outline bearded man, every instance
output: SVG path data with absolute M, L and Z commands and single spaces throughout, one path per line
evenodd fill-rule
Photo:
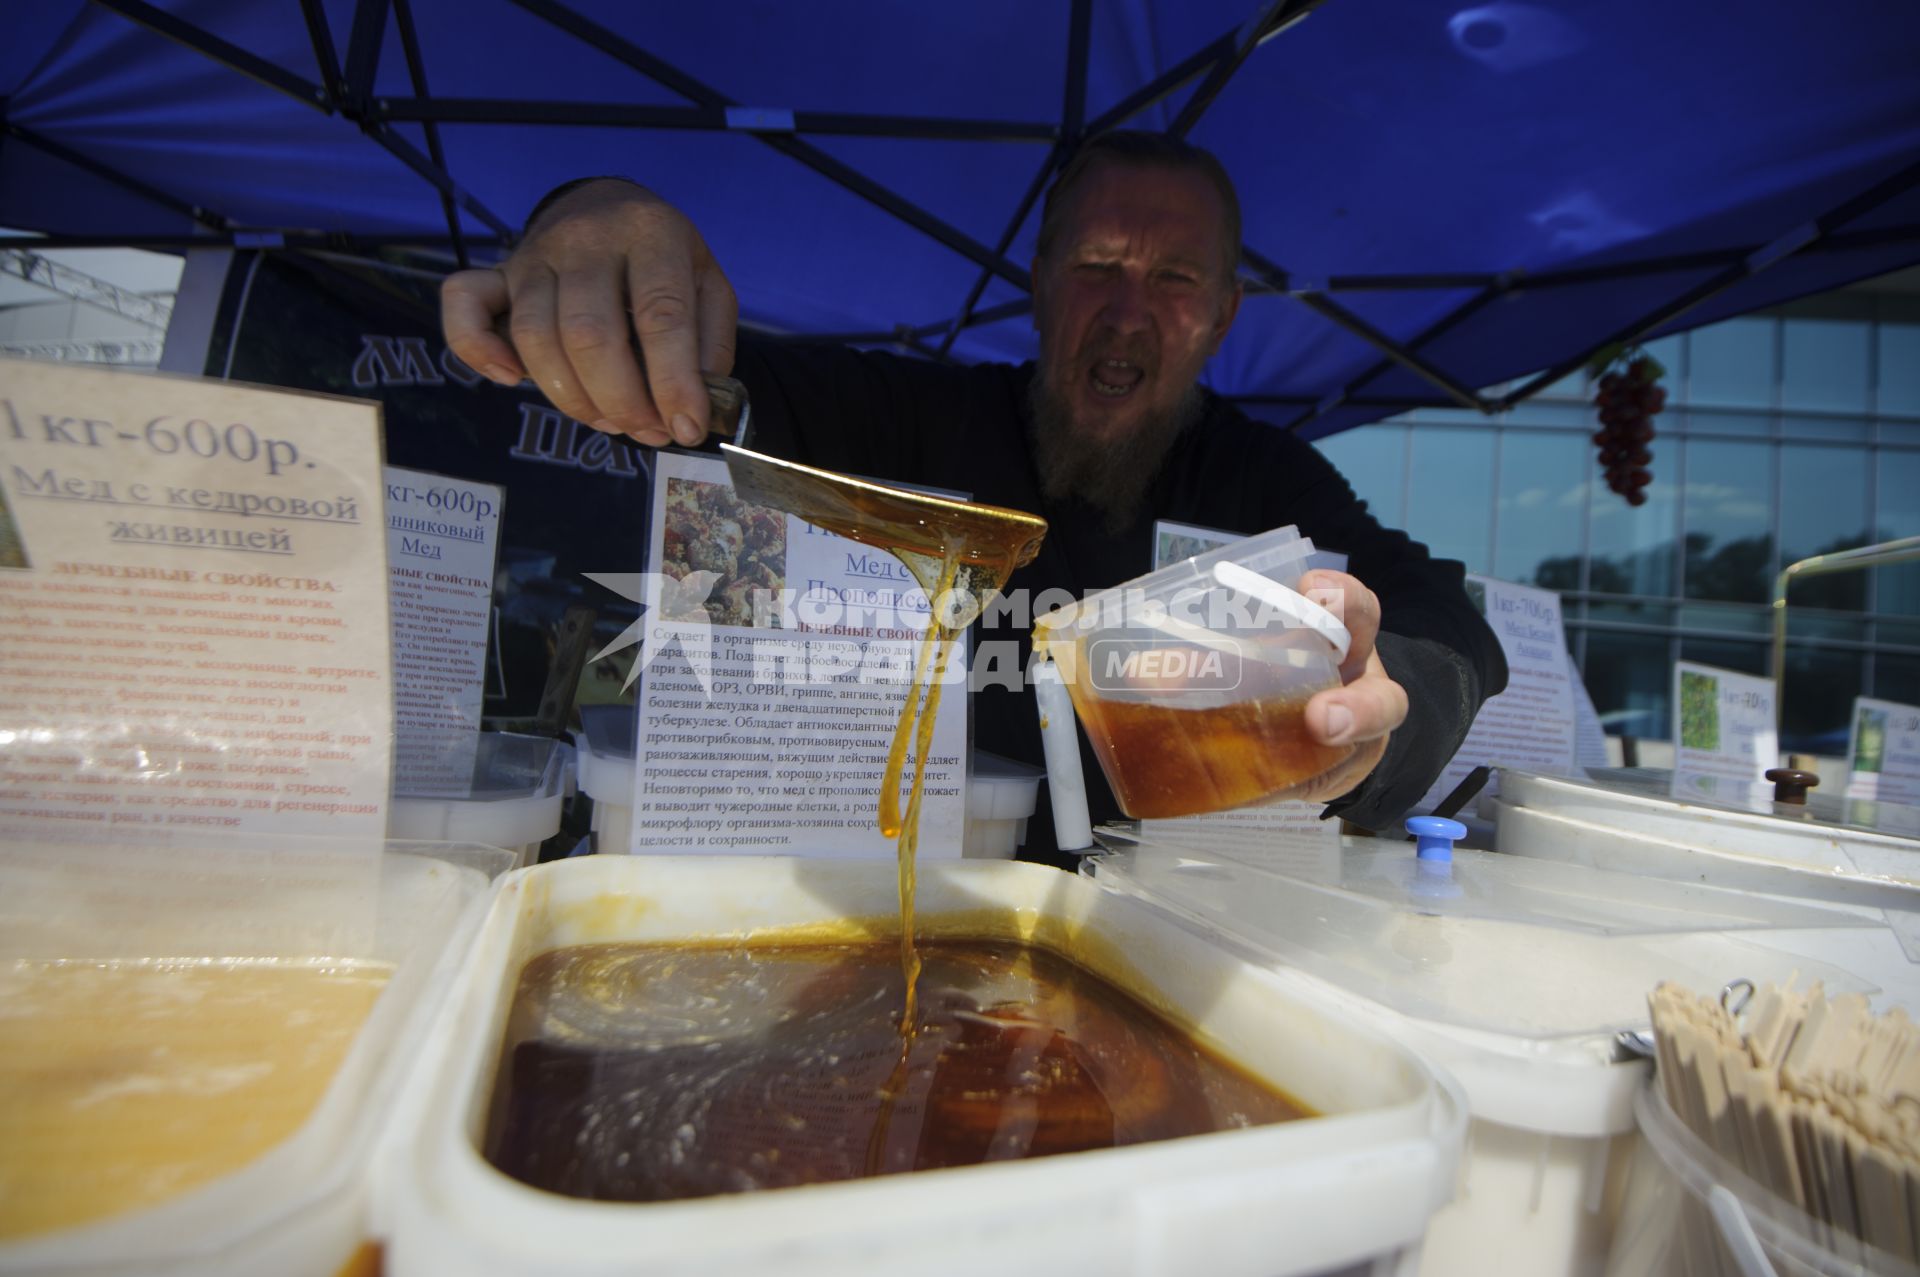
M 1335 593 L 1352 638 L 1341 687 L 1316 694 L 1306 710 L 1309 732 L 1328 745 L 1357 745 L 1349 761 L 1319 780 L 1312 796 L 1354 823 L 1385 829 L 1420 799 L 1457 748 L 1480 704 L 1507 681 L 1501 648 L 1463 591 L 1463 569 L 1374 520 L 1343 478 L 1308 444 L 1248 418 L 1198 381 L 1238 314 L 1240 213 L 1232 183 L 1214 156 L 1183 142 L 1148 133 L 1114 132 L 1086 141 L 1048 192 L 1032 272 L 1037 363 L 953 366 L 881 352 L 758 338 L 738 330 L 736 295 L 696 229 L 673 207 L 626 179 L 589 179 L 560 188 L 537 207 L 521 245 L 500 269 L 459 272 L 442 289 L 447 342 L 465 362 L 506 386 L 530 377 L 557 408 L 594 427 L 651 446 L 702 444 L 709 426 L 702 371 L 736 375 L 752 396 L 756 447 L 812 465 L 891 481 L 963 490 L 976 500 L 1040 513 L 1051 525 L 1037 560 L 1013 575 L 1008 591 L 1091 593 L 1150 570 L 1154 522 L 1170 520 L 1250 534 L 1293 523 L 1319 547 L 1348 555 L 1348 573 L 1310 572 L 1302 588 Z M 974 710 L 977 746 L 1037 765 L 1042 758 L 1035 710 L 1020 681 L 980 680 Z M 1083 739 L 1091 815 L 1096 823 L 1121 815 Z M 1045 802 L 1030 829 L 1026 855 L 1056 863 Z M 1026 668 L 1027 625 L 981 635 L 981 643 L 1010 640 Z M 511 342 L 493 328 L 509 312 Z

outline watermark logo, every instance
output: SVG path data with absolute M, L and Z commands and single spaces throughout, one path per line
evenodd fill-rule
M 588 659 L 596 661 L 635 645 L 640 646 L 621 689 L 626 691 L 665 650 L 677 644 L 699 682 L 704 694 L 711 698 L 714 649 L 714 628 L 705 605 L 721 574 L 698 569 L 678 579 L 662 573 L 584 573 L 587 578 L 642 606 L 642 614 L 608 645 Z M 648 599 L 657 592 L 658 606 L 649 614 Z
M 637 647 L 623 691 L 676 645 L 707 698 L 713 698 L 718 615 L 733 647 L 728 655 L 751 658 L 754 684 L 810 687 L 842 682 L 907 683 L 912 677 L 918 645 L 936 616 L 949 624 L 975 620 L 983 636 L 1004 628 L 1024 629 L 1076 600 L 1063 591 L 1013 591 L 989 598 L 975 619 L 974 596 L 953 590 L 929 606 L 923 592 L 878 596 L 865 588 L 754 589 L 746 596 L 751 612 L 743 614 L 737 584 L 711 570 L 694 570 L 678 578 L 662 573 L 587 573 L 587 578 L 642 606 L 642 615 L 590 659 L 595 661 Z M 1063 667 L 1069 680 L 1085 676 L 1099 691 L 1231 691 L 1241 686 L 1246 661 L 1272 660 L 1279 651 L 1302 658 L 1315 647 L 1310 639 L 1281 639 L 1275 632 L 1317 628 L 1298 609 L 1315 604 L 1340 618 L 1345 597 L 1339 589 L 1312 590 L 1294 606 L 1280 609 L 1267 600 L 1202 585 L 1161 598 L 1133 590 L 1114 591 L 1052 629 L 1060 647 L 1084 639 L 1083 658 Z M 974 642 L 970 676 L 963 661 L 950 663 L 941 680 L 1016 689 L 1032 681 L 1032 658 L 1023 639 L 985 636 Z
M 1176 639 L 1120 637 L 1095 639 L 1087 645 L 1089 684 L 1094 690 L 1108 692 L 1170 691 L 1229 691 L 1239 687 L 1242 679 L 1242 656 L 1227 640 L 1215 645 L 1194 644 Z

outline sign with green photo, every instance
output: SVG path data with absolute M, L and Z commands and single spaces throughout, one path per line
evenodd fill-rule
M 1920 805 L 1920 707 L 1859 697 L 1854 701 L 1853 726 L 1849 750 L 1847 797 Z
M 1674 789 L 1676 796 L 1701 791 L 1703 781 L 1763 785 L 1765 771 L 1779 765 L 1774 686 L 1769 679 L 1682 662 L 1675 665 L 1672 695 L 1674 709 L 1673 738 L 1675 742 Z

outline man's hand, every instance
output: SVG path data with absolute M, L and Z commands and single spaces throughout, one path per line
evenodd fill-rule
M 570 191 L 541 213 L 520 246 L 500 269 L 459 271 L 442 288 L 443 329 L 449 346 L 464 362 L 505 386 L 530 377 L 557 409 L 604 432 L 629 434 L 646 445 L 698 444 L 708 433 L 708 397 L 700 374 L 732 371 L 738 306 L 734 292 L 695 227 L 677 210 L 645 189 L 618 180 L 600 180 Z M 494 330 L 501 315 L 510 315 L 510 342 Z M 633 353 L 630 331 L 644 354 L 644 369 Z
M 1340 670 L 1344 686 L 1319 692 L 1307 703 L 1306 718 L 1308 729 L 1319 741 L 1331 745 L 1359 744 L 1354 755 L 1315 784 L 1303 798 L 1322 803 L 1344 795 L 1369 775 L 1384 755 L 1389 735 L 1407 718 L 1407 692 L 1389 677 L 1374 648 L 1382 611 L 1374 593 L 1351 575 L 1318 569 L 1304 575 L 1299 591 L 1324 603 L 1343 622 L 1352 637 L 1348 655 Z

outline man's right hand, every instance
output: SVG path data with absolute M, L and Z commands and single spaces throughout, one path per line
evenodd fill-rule
M 500 268 L 461 271 L 450 276 L 442 287 L 442 319 L 447 344 L 460 359 L 502 385 L 515 385 L 529 376 L 557 409 L 604 432 L 628 434 L 646 445 L 698 444 L 708 432 L 709 408 L 702 373 L 728 374 L 734 359 L 738 300 L 697 230 L 679 211 L 642 187 L 610 179 L 592 181 L 568 192 L 540 213 L 520 246 Z M 501 315 L 509 315 L 510 342 L 494 327 Z M 637 339 L 645 364 L 636 358 L 629 332 Z

